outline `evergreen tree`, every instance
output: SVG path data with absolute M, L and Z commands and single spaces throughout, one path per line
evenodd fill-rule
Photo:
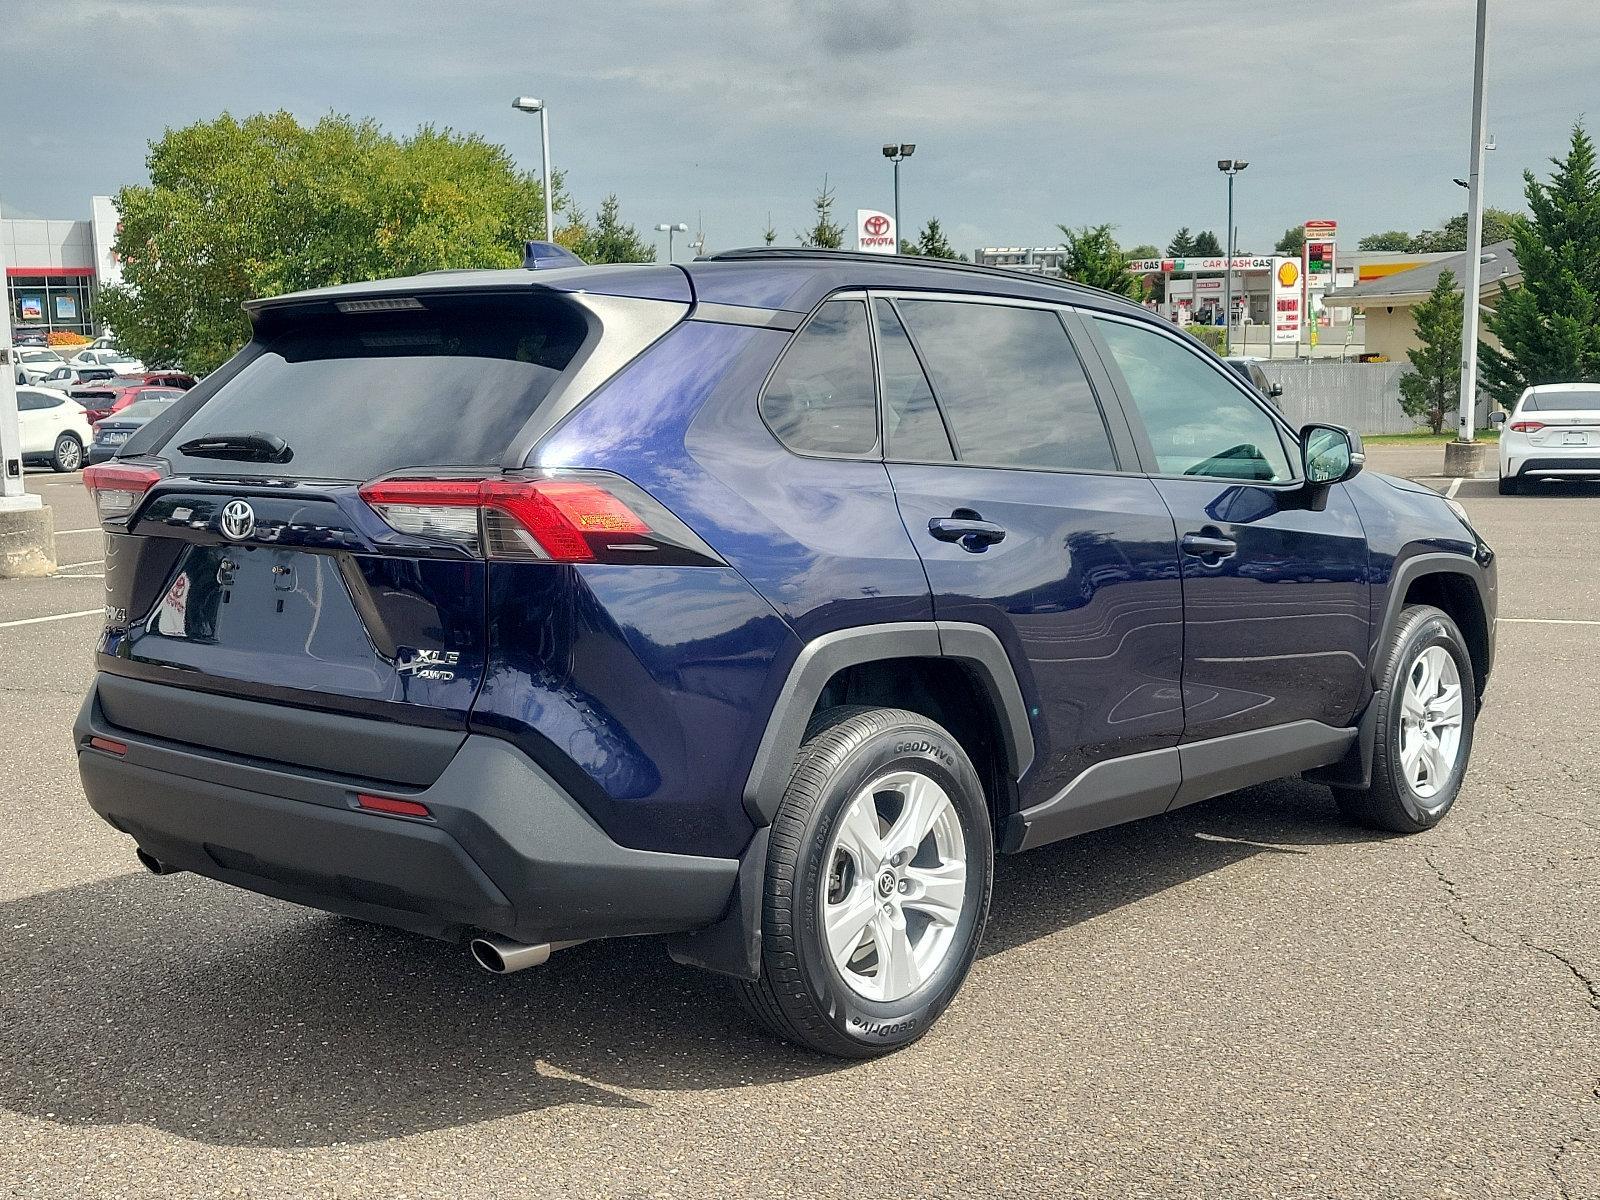
M 1463 322 L 1463 300 L 1452 272 L 1445 270 L 1426 299 L 1416 305 L 1413 311 L 1419 346 L 1407 352 L 1412 369 L 1400 379 L 1400 406 L 1410 416 L 1426 420 L 1433 434 L 1440 433 L 1448 416 L 1458 410 L 1460 402 L 1460 368 Z
M 1181 227 L 1167 246 L 1167 255 L 1178 258 L 1191 256 L 1196 254 L 1195 240 L 1188 227 Z
M 834 190 L 829 187 L 825 175 L 821 189 L 813 201 L 816 214 L 815 223 L 810 229 L 797 235 L 802 245 L 810 248 L 838 249 L 842 246 L 845 229 L 833 219 L 832 212 L 835 196 Z
M 1547 184 L 1540 184 L 1531 171 L 1524 172 L 1526 195 L 1533 219 L 1523 222 L 1512 232 L 1523 284 L 1514 291 L 1501 284 L 1499 297 L 1485 321 L 1486 329 L 1500 341 L 1500 348 L 1481 346 L 1484 386 L 1503 405 L 1510 408 L 1527 385 L 1600 379 L 1600 171 L 1593 143 L 1581 123 L 1574 126 L 1568 156 L 1551 160 L 1555 169 Z
M 654 262 L 655 249 L 640 237 L 634 226 L 622 223 L 619 213 L 620 206 L 616 194 L 604 198 L 594 226 L 587 228 L 573 250 L 589 264 Z
M 1066 278 L 1119 295 L 1136 299 L 1142 296 L 1143 280 L 1127 271 L 1127 260 L 1118 247 L 1109 224 L 1075 229 L 1065 225 L 1057 226 L 1064 238 L 1063 247 L 1065 251 L 1062 274 Z
M 1223 254 L 1223 249 L 1214 232 L 1207 230 L 1203 230 L 1194 237 L 1194 247 L 1190 254 L 1196 256 L 1217 256 Z
M 950 260 L 962 258 L 949 243 L 944 234 L 939 221 L 936 217 L 930 217 L 910 252 L 917 255 Z
M 777 234 L 774 225 L 773 227 L 769 211 L 767 223 L 762 235 L 764 245 L 769 247 L 774 245 L 777 238 Z

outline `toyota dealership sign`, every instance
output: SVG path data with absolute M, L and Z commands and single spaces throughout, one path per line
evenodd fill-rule
M 897 252 L 898 240 L 893 218 L 888 214 L 875 210 L 857 210 L 856 221 L 857 251 L 892 254 Z

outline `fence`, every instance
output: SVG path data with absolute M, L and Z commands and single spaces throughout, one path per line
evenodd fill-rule
M 1259 362 L 1268 379 L 1282 387 L 1281 410 L 1297 426 L 1315 421 L 1343 425 L 1363 434 L 1410 433 L 1423 425 L 1400 409 L 1399 378 L 1411 368 L 1405 363 L 1359 363 L 1304 359 Z M 1479 397 L 1477 427 L 1486 426 L 1489 407 L 1487 397 Z M 1446 429 L 1453 428 L 1454 416 L 1447 420 Z

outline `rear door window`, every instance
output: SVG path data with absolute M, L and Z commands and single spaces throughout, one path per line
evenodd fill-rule
M 878 335 L 879 361 L 882 383 L 884 433 L 888 457 L 898 461 L 950 462 L 955 457 L 946 428 L 927 378 L 893 306 L 888 300 L 878 299 L 874 303 Z
M 320 315 L 267 336 L 245 365 L 155 450 L 180 473 L 366 480 L 407 467 L 496 466 L 524 424 L 532 417 L 575 356 L 585 334 L 585 323 L 568 304 L 552 297 L 476 297 L 466 300 L 426 297 L 427 311 Z M 254 432 L 276 435 L 288 443 L 292 457 L 284 464 L 185 456 L 177 447 L 197 437 Z
M 877 417 L 872 353 L 865 301 L 840 300 L 824 303 L 787 348 L 761 398 L 760 411 L 773 433 L 790 449 L 801 454 L 855 456 L 873 453 L 877 445 Z
M 899 299 L 897 307 L 928 371 L 953 434 L 958 459 L 976 465 L 1049 469 L 1116 471 L 1118 466 L 1103 416 L 1084 368 L 1056 312 L 1050 309 L 955 301 Z

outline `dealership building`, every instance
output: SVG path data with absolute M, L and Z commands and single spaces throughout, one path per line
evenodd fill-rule
M 120 281 L 120 270 L 112 250 L 117 228 L 117 214 L 110 196 L 91 197 L 89 219 L 72 220 L 0 218 L 0 260 L 5 264 L 6 298 L 14 338 L 63 331 L 93 336 L 101 330 L 94 311 L 100 287 Z

